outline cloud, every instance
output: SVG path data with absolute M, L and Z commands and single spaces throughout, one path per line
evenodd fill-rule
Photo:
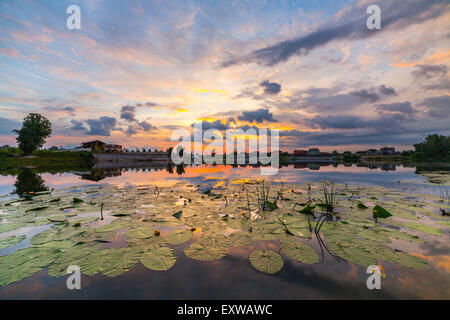
M 215 130 L 223 131 L 228 129 L 229 128 L 228 123 L 225 123 L 225 124 L 221 121 L 220 120 L 212 121 L 211 122 L 203 120 L 201 123 L 202 127 L 202 130 L 217 129 Z M 191 127 L 194 127 L 195 123 L 191 124 Z
M 379 90 L 380 93 L 387 96 L 391 95 L 395 96 L 398 95 L 395 89 L 391 87 L 388 87 L 384 85 L 380 85 Z
M 88 135 L 111 136 L 111 131 L 115 129 L 117 122 L 116 118 L 104 116 L 97 119 L 90 119 L 81 121 L 73 120 L 71 121 L 72 125 L 71 130 L 81 131 Z
M 271 82 L 268 80 L 266 80 L 261 83 L 260 82 L 260 86 L 264 88 L 264 93 L 267 94 L 273 95 L 278 94 L 281 90 L 281 85 L 275 82 Z
M 146 132 L 157 128 L 145 120 L 141 122 L 137 122 L 129 125 L 126 130 L 122 130 L 127 136 L 131 136 L 143 131 Z
M 356 96 L 361 99 L 362 102 L 367 102 L 372 103 L 376 102 L 380 100 L 380 98 L 378 94 L 374 92 L 370 92 L 367 90 L 365 89 L 360 90 L 351 92 L 352 95 Z
M 366 121 L 361 118 L 356 116 L 346 115 L 340 116 L 318 116 L 313 118 L 308 121 L 312 128 L 331 129 L 351 129 L 360 128 L 366 125 Z
M 0 118 L 0 134 L 9 135 L 13 134 L 12 133 L 12 130 L 21 128 L 21 123 L 17 122 L 17 121 L 5 118 Z
M 76 108 L 72 107 L 48 107 L 50 106 L 42 108 L 48 111 L 59 112 L 66 112 L 72 115 L 75 115 Z
M 414 109 L 411 104 L 410 102 L 404 102 L 400 103 L 382 104 L 377 105 L 376 108 L 378 111 L 385 112 L 395 112 L 399 113 L 408 114 L 410 115 L 414 113 L 418 112 L 418 110 Z
M 243 63 L 255 63 L 267 66 L 273 66 L 281 62 L 286 61 L 293 56 L 308 55 L 311 50 L 325 45 L 336 40 L 356 40 L 368 38 L 386 30 L 396 30 L 426 21 L 443 15 L 446 11 L 445 9 L 448 3 L 446 0 L 414 0 L 408 1 L 408 5 L 399 5 L 397 0 L 386 0 L 379 4 L 382 14 L 382 29 L 374 31 L 366 29 L 366 20 L 367 18 L 366 9 L 368 5 L 365 1 L 361 1 L 357 4 L 349 7 L 337 14 L 331 23 L 324 24 L 315 31 L 307 35 L 298 37 L 294 39 L 282 41 L 267 47 L 253 51 L 249 55 L 230 59 L 222 63 L 223 68 L 236 64 Z
M 153 102 L 147 102 L 145 103 L 138 103 L 137 102 L 136 107 L 146 107 L 151 108 L 156 107 L 159 105 Z
M 157 128 L 151 124 L 150 123 L 146 121 L 141 121 L 143 122 L 139 122 L 138 124 L 141 129 L 145 131 L 149 131 Z
M 413 77 L 417 80 L 422 79 L 428 79 L 426 80 L 432 79 L 436 77 L 442 78 L 446 78 L 447 76 L 447 71 L 448 69 L 446 65 L 416 65 L 415 67 L 416 69 L 411 73 Z
M 415 70 L 410 73 L 416 82 L 422 83 L 424 90 L 450 90 L 450 79 L 448 76 L 448 67 L 445 65 L 426 65 L 416 65 Z
M 86 129 L 84 125 L 83 121 L 71 120 L 72 127 L 70 128 L 71 130 L 80 131 L 86 131 Z
M 305 146 L 318 146 L 322 145 L 331 146 L 354 145 L 359 144 L 368 146 L 399 145 L 411 145 L 421 141 L 429 134 L 435 133 L 448 134 L 449 131 L 442 127 L 438 128 L 434 127 L 432 128 L 428 128 L 406 131 L 402 129 L 383 130 L 364 132 L 356 134 L 352 131 L 340 132 L 313 132 L 294 130 L 280 132 L 280 136 L 285 138 L 280 142 L 282 148 L 287 146 L 290 147 L 296 147 L 300 145 Z
M 130 122 L 134 122 L 138 121 L 136 118 L 136 114 L 137 108 L 153 108 L 157 106 L 159 106 L 155 103 L 151 102 L 148 102 L 144 103 L 138 103 L 135 105 L 127 105 L 122 107 L 120 113 L 120 118 Z
M 273 118 L 273 114 L 267 109 L 257 109 L 259 110 L 251 111 L 246 111 L 242 112 L 242 114 L 238 116 L 238 120 L 244 121 L 251 122 L 261 123 L 265 121 L 272 122 L 276 122 L 278 121 Z
M 424 106 L 428 108 L 428 112 L 432 117 L 441 118 L 448 118 L 450 115 L 450 96 L 446 95 L 443 96 L 433 97 L 426 98 L 423 102 L 422 102 L 418 105 L 420 106 Z
M 121 109 L 120 114 L 120 118 L 130 122 L 132 122 L 136 121 L 136 106 L 123 106 Z
M 136 117 L 136 112 L 137 108 L 143 107 L 147 107 L 151 108 L 156 106 L 156 104 L 151 102 L 145 103 L 139 103 L 135 106 L 131 105 L 123 106 L 120 112 L 120 118 L 125 120 L 130 123 L 127 128 L 122 130 L 127 136 L 131 136 L 141 131 L 147 132 L 151 130 L 156 129 L 156 127 L 146 121 L 139 121 Z

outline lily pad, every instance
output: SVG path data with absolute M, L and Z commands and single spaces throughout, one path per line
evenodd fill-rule
M 160 271 L 168 270 L 174 265 L 176 261 L 176 257 L 175 252 L 173 249 L 166 247 L 158 247 L 154 249 L 151 249 L 144 253 L 140 260 L 143 265 L 147 268 L 151 270 Z
M 2 249 L 7 248 L 16 244 L 22 241 L 27 237 L 24 236 L 12 236 L 8 237 L 0 239 L 0 249 Z
M 10 255 L 4 256 L 0 256 L 0 285 L 6 285 L 23 279 L 36 273 L 49 265 L 59 256 L 60 252 L 58 249 L 50 248 L 39 248 L 31 247 L 29 248 L 19 250 Z
M 131 225 L 129 221 L 127 220 L 122 220 L 118 219 L 120 220 L 115 220 L 110 223 L 95 230 L 97 232 L 107 232 L 114 231 L 118 230 L 123 229 Z
M 134 213 L 128 212 L 114 212 L 109 215 L 113 216 L 118 217 L 123 217 L 132 215 Z
M 165 237 L 168 242 L 173 245 L 179 245 L 189 241 L 192 237 L 193 236 L 193 232 L 189 229 L 185 229 L 183 230 L 176 230 L 172 232 L 171 232 Z
M 377 205 L 373 208 L 373 214 L 374 218 L 387 218 L 391 216 L 392 216 L 392 214 L 382 207 Z
M 268 274 L 273 274 L 281 270 L 284 264 L 282 257 L 279 254 L 272 250 L 263 251 L 261 250 L 253 250 L 249 256 L 249 260 L 253 267 L 259 271 Z
M 128 230 L 125 234 L 130 238 L 139 239 L 144 239 L 149 238 L 155 235 L 155 231 L 153 228 L 145 226 L 141 226 L 136 228 Z
M 285 241 L 281 244 L 281 248 L 282 252 L 291 258 L 297 261 L 309 264 L 313 264 L 319 262 L 319 256 L 315 250 L 311 247 L 301 241 L 293 239 L 289 241 Z
M 440 236 L 443 234 L 442 230 L 436 228 L 432 226 L 427 225 L 418 223 L 406 223 L 404 224 L 408 227 L 424 233 Z
M 189 258 L 202 261 L 211 261 L 220 259 L 227 254 L 227 250 L 230 244 L 229 239 L 222 236 L 213 237 L 205 236 L 203 235 L 199 242 L 191 244 L 189 247 L 184 249 L 184 252 Z
M 174 218 L 180 219 L 182 215 L 183 212 L 181 211 L 176 212 L 174 215 L 173 213 L 173 217 L 176 217 Z
M 47 219 L 52 222 L 64 222 L 68 220 L 66 216 L 62 215 L 50 215 L 52 216 L 48 216 Z

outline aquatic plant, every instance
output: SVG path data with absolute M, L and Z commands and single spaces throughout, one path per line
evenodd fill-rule
M 380 187 L 359 187 L 359 200 L 336 196 L 349 192 L 344 186 L 327 183 L 317 186 L 296 186 L 262 185 L 262 181 L 244 180 L 221 186 L 204 195 L 197 187 L 183 183 L 168 187 L 159 187 L 156 194 L 154 186 L 142 186 L 135 188 L 122 188 L 106 185 L 73 188 L 37 193 L 30 197 L 0 201 L 3 221 L 0 225 L 0 248 L 8 248 L 23 241 L 23 237 L 14 233 L 21 228 L 47 225 L 52 228 L 31 237 L 30 246 L 0 257 L 0 285 L 5 285 L 25 278 L 47 267 L 51 276 L 63 276 L 67 267 L 73 264 L 79 265 L 84 275 L 102 274 L 112 277 L 126 272 L 139 262 L 149 270 L 160 271 L 169 269 L 176 263 L 177 257 L 171 246 L 186 245 L 181 253 L 194 260 L 211 261 L 226 257 L 231 246 L 247 246 L 257 241 L 278 241 L 279 251 L 251 251 L 248 262 L 259 271 L 270 274 L 282 269 L 284 258 L 310 264 L 320 262 L 319 253 L 309 244 L 318 240 L 323 260 L 325 251 L 335 257 L 366 267 L 381 260 L 415 268 L 424 266 L 427 262 L 405 252 L 397 252 L 386 245 L 394 239 L 423 243 L 421 237 L 399 230 L 398 225 L 432 237 L 448 237 L 442 230 L 449 227 L 447 221 L 441 218 L 436 227 L 417 222 L 416 212 L 433 218 L 437 216 L 429 207 L 442 207 L 437 198 L 426 194 L 424 206 L 418 206 L 416 201 L 408 194 Z M 103 244 L 117 241 L 118 235 L 126 238 L 127 247 L 104 249 Z M 391 216 L 382 217 L 382 226 L 373 220 L 373 208 L 379 212 L 386 210 Z M 261 210 L 262 200 L 277 203 L 276 209 L 267 207 L 256 216 L 255 210 Z M 74 205 L 73 198 L 84 200 Z M 4 232 L 12 232 L 6 237 L 1 237 Z M 361 208 L 360 203 L 372 208 Z M 373 201 L 378 203 L 374 206 L 368 204 Z M 405 224 L 404 218 L 412 221 Z M 176 209 L 182 204 L 182 210 Z

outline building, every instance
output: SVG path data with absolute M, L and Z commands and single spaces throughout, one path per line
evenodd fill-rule
M 118 153 L 122 152 L 122 145 L 114 144 L 106 144 L 104 149 L 106 153 Z
M 94 140 L 94 141 L 83 142 L 80 146 L 84 149 L 88 148 L 94 153 L 104 153 L 105 149 L 106 143 L 103 142 L 98 140 Z
M 309 157 L 310 156 L 319 156 L 320 154 L 320 150 L 317 148 L 312 148 L 310 149 L 309 149 L 307 153 Z
M 295 150 L 293 153 L 294 156 L 307 156 L 308 154 L 309 153 L 305 150 Z
M 376 149 L 370 149 L 368 150 L 367 150 L 366 154 L 369 155 L 378 155 L 378 150 Z
M 391 147 L 384 147 L 380 149 L 380 154 L 383 155 L 387 156 L 391 156 L 395 155 L 395 148 Z

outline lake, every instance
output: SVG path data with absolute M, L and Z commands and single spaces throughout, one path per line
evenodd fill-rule
M 385 275 L 382 279 L 382 290 L 369 290 L 366 285 L 367 278 L 366 267 L 333 256 L 326 251 L 321 255 L 321 245 L 314 233 L 304 242 L 318 253 L 320 260 L 316 263 L 302 263 L 279 250 L 284 244 L 277 239 L 255 240 L 243 245 L 231 245 L 223 257 L 208 262 L 189 258 L 187 249 L 207 232 L 204 226 L 203 231 L 196 230 L 190 240 L 179 245 L 169 245 L 176 256 L 176 263 L 166 271 L 149 270 L 141 263 L 135 264 L 122 274 L 113 277 L 100 274 L 91 276 L 82 274 L 82 290 L 68 290 L 66 286 L 67 276 L 55 277 L 48 275 L 48 266 L 20 280 L 0 287 L 0 299 L 203 299 L 409 299 L 450 299 L 450 282 L 449 227 L 440 227 L 440 236 L 411 229 L 406 230 L 412 235 L 419 235 L 424 243 L 404 241 L 400 239 L 392 239 L 388 246 L 398 252 L 406 252 L 426 261 L 426 266 L 419 268 L 410 268 L 388 261 L 381 261 Z M 177 184 L 196 188 L 199 194 L 223 181 L 261 179 L 258 167 L 202 166 L 181 168 L 112 168 L 60 173 L 35 173 L 28 169 L 9 175 L 0 175 L 0 195 L 5 203 L 30 193 L 54 189 L 65 197 L 71 192 L 79 192 L 86 203 L 90 196 L 83 191 L 111 184 L 120 188 L 122 196 L 150 185 L 166 190 Z M 426 214 L 418 210 L 411 221 L 439 226 L 436 222 L 448 223 L 449 218 L 440 215 L 438 198 L 448 201 L 449 182 L 436 183 L 435 179 L 447 175 L 450 170 L 446 166 L 435 169 L 431 166 L 411 167 L 395 164 L 372 165 L 368 166 L 315 164 L 297 164 L 281 167 L 277 175 L 262 177 L 281 189 L 283 185 L 299 185 L 303 191 L 309 183 L 319 189 L 323 180 L 332 182 L 339 186 L 343 204 L 350 201 L 342 190 L 389 190 L 401 196 L 399 204 L 410 200 L 419 203 L 430 202 L 423 208 L 428 210 Z M 30 239 L 51 228 L 52 224 L 46 223 L 0 233 L 0 238 L 25 236 L 22 241 L 0 250 L 0 256 L 8 256 L 19 250 L 30 247 Z M 278 272 L 271 274 L 258 271 L 249 261 L 249 255 L 256 250 L 273 250 L 282 256 L 284 264 Z M 127 236 L 120 232 L 101 248 L 122 248 L 127 246 Z M 412 213 L 402 211 L 404 215 L 394 224 L 398 230 L 407 231 L 397 223 Z M 163 235 L 172 230 L 171 225 L 158 227 Z M 365 200 L 369 207 L 380 202 Z M 131 202 L 123 205 L 130 209 L 135 205 Z M 284 191 L 294 193 L 293 186 Z M 360 194 L 354 199 L 367 199 Z M 197 191 L 188 189 L 193 194 Z M 304 191 L 296 193 L 305 195 Z

